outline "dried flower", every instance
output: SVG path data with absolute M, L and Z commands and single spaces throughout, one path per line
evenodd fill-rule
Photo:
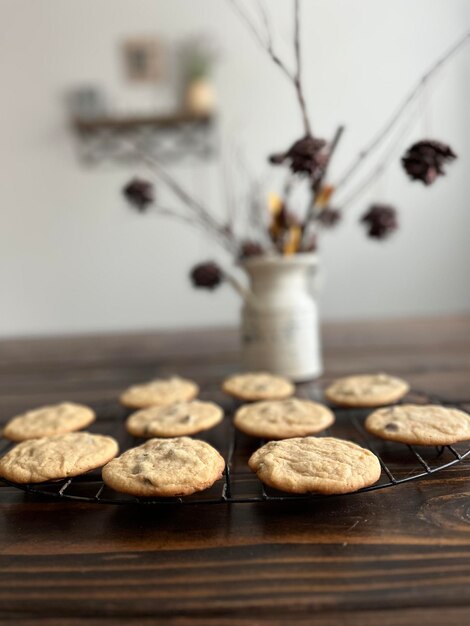
M 281 164 L 288 160 L 291 171 L 296 174 L 306 175 L 313 181 L 318 180 L 322 174 L 327 161 L 327 155 L 323 152 L 326 142 L 322 139 L 315 138 L 310 135 L 307 135 L 296 142 L 284 153 L 273 154 L 269 157 L 269 161 L 273 164 Z
M 282 251 L 284 255 L 291 255 L 297 253 L 299 250 L 299 246 L 301 241 L 302 233 L 301 227 L 297 225 L 292 225 L 288 230 L 286 234 L 285 240 L 283 243 Z
M 270 210 L 272 217 L 268 230 L 272 241 L 276 244 L 278 248 L 282 251 L 284 243 L 282 241 L 291 228 L 296 228 L 300 226 L 297 216 L 287 208 L 283 201 L 274 204 L 270 203 Z
M 335 190 L 334 185 L 326 184 L 321 187 L 315 199 L 315 204 L 322 208 L 326 207 L 329 202 L 331 197 Z
M 439 175 L 445 175 L 443 167 L 446 163 L 455 159 L 456 155 L 448 145 L 434 140 L 423 140 L 412 145 L 408 150 L 402 159 L 402 165 L 412 180 L 421 180 L 425 185 L 429 185 L 433 183 Z
M 246 240 L 241 243 L 239 257 L 241 260 L 261 255 L 264 253 L 264 248 L 260 243 L 255 241 Z
M 273 215 L 278 214 L 281 210 L 283 206 L 283 201 L 281 197 L 277 194 L 273 192 L 268 192 L 268 206 L 269 212 Z
M 140 212 L 144 212 L 148 207 L 148 206 L 154 202 L 154 187 L 151 183 L 142 179 L 133 178 L 124 188 L 123 193 L 130 204 Z
M 208 261 L 194 266 L 190 274 L 191 280 L 194 286 L 198 288 L 204 288 L 212 290 L 219 286 L 223 279 L 223 273 L 220 267 L 214 261 Z
M 319 213 L 317 218 L 321 225 L 328 228 L 333 227 L 340 221 L 341 217 L 341 213 L 338 209 L 332 208 L 327 206 Z
M 385 239 L 394 231 L 398 228 L 398 223 L 396 211 L 392 206 L 381 204 L 373 204 L 363 216 L 360 221 L 367 225 L 368 232 L 368 236 L 379 239 Z

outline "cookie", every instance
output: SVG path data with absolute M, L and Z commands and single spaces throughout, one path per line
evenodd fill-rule
M 126 425 L 128 432 L 135 437 L 176 437 L 186 435 L 192 435 L 211 428 L 218 424 L 223 418 L 223 410 L 217 405 L 211 402 L 191 401 L 162 406 L 156 406 L 141 410 L 132 414 L 127 420 Z
M 383 439 L 413 445 L 448 445 L 470 439 L 470 415 L 462 411 L 437 405 L 423 405 L 405 404 L 391 407 L 386 407 L 375 411 L 368 416 L 365 422 L 365 427 L 370 433 Z
M 199 388 L 197 384 L 192 381 L 178 377 L 172 377 L 167 379 L 157 379 L 144 383 L 132 386 L 121 395 L 120 400 L 123 405 L 129 408 L 137 409 L 146 408 L 152 406 L 172 404 L 178 402 L 184 402 L 189 401 L 195 398 L 199 392 Z
M 329 427 L 335 420 L 333 413 L 326 407 L 313 401 L 295 398 L 283 400 L 264 401 L 242 406 L 235 414 L 234 423 L 237 428 L 246 434 L 263 439 L 281 439 L 304 436 L 317 433 Z
M 46 406 L 28 411 L 11 419 L 4 427 L 2 435 L 7 439 L 17 442 L 32 439 L 62 434 L 79 430 L 85 428 L 95 421 L 96 416 L 92 409 L 83 405 L 67 402 Z
M 407 381 L 381 373 L 373 375 L 360 375 L 350 376 L 336 380 L 326 389 L 325 394 L 326 398 L 331 402 L 339 406 L 348 407 L 376 407 L 395 402 L 401 399 L 410 390 Z
M 0 459 L 0 476 L 17 483 L 37 483 L 76 476 L 104 465 L 118 453 L 118 443 L 111 437 L 83 432 L 29 440 L 21 442 L 13 448 Z
M 287 492 L 300 494 L 304 493 L 335 494 L 349 493 L 373 484 L 380 479 L 381 468 L 378 458 L 371 452 L 349 441 L 332 438 L 303 437 L 269 442 L 254 453 L 249 460 L 249 465 L 261 481 L 271 487 Z
M 168 497 L 189 495 L 209 487 L 222 476 L 225 466 L 223 457 L 209 443 L 185 437 L 166 439 L 151 439 L 142 445 L 127 451 L 106 465 L 102 471 L 103 480 L 110 487 L 120 492 L 142 497 Z
M 247 373 L 234 375 L 226 379 L 223 383 L 222 388 L 224 392 L 238 399 L 249 401 L 271 400 L 284 399 L 293 395 L 295 391 L 294 385 L 287 379 L 264 372 L 258 372 L 254 373 Z

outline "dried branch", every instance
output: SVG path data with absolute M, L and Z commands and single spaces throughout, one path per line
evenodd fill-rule
M 271 44 L 271 41 L 267 39 L 263 39 L 263 36 L 259 32 L 250 17 L 242 7 L 236 0 L 230 0 L 234 10 L 239 16 L 251 32 L 256 41 L 264 48 L 268 49 Z M 270 33 L 269 28 L 267 25 L 267 32 Z M 257 6 L 262 6 L 260 2 Z
M 272 47 L 273 43 L 272 42 L 272 33 L 271 24 L 270 20 L 269 15 L 263 2 L 263 0 L 257 0 L 256 5 L 262 21 L 266 36 L 267 40 L 267 46 Z
M 199 230 L 207 235 L 207 224 L 193 215 L 186 215 L 177 212 L 171 208 L 163 207 L 159 205 L 154 205 L 153 209 L 155 215 L 160 216 L 171 218 L 171 219 L 185 223 L 194 228 Z M 215 239 L 218 240 L 222 247 L 226 248 L 223 241 L 221 239 L 218 234 L 215 234 Z
M 301 75 L 301 71 L 302 67 L 301 62 L 301 54 L 300 21 L 300 0 L 294 0 L 294 46 L 296 62 L 296 70 L 294 80 L 297 96 L 301 110 L 305 132 L 306 135 L 311 135 L 312 133 L 304 96 Z
M 198 216 L 200 220 L 207 228 L 211 232 L 225 242 L 228 251 L 232 253 L 236 252 L 238 247 L 231 231 L 226 229 L 223 224 L 218 223 L 216 219 L 203 207 L 188 194 L 161 166 L 158 170 L 158 176 L 188 207 L 193 209 L 194 213 Z M 157 169 L 154 163 L 152 168 Z
M 238 170 L 244 177 L 248 192 L 246 203 L 248 210 L 247 222 L 255 229 L 255 237 L 259 238 L 265 248 L 271 251 L 276 251 L 268 234 L 265 221 L 263 219 L 265 208 L 260 201 L 264 180 L 255 178 L 252 173 L 252 168 L 250 167 L 241 151 L 238 148 L 234 153 L 235 162 Z
M 315 202 L 316 196 L 321 189 L 326 178 L 329 166 L 344 131 L 344 126 L 340 125 L 337 129 L 329 147 L 328 159 L 324 167 L 322 175 L 312 189 L 312 200 L 308 211 L 302 225 L 302 235 L 300 245 L 304 242 L 307 234 L 309 224 L 315 219 L 318 208 Z
M 153 208 L 154 213 L 160 216 L 169 217 L 178 221 L 182 221 L 192 226 L 203 226 L 200 222 L 191 218 L 190 216 L 181 214 L 177 212 L 172 209 L 158 205 L 154 205 Z
M 255 229 L 257 233 L 257 237 L 264 248 L 271 253 L 277 253 L 278 251 L 270 238 L 266 222 L 264 221 L 263 216 L 266 211 L 266 207 L 260 198 L 261 196 L 261 184 L 256 182 L 255 182 L 251 188 L 250 192 L 249 209 L 249 216 L 251 224 Z
M 411 114 L 407 122 L 406 122 L 394 141 L 386 152 L 384 156 L 370 173 L 340 204 L 344 207 L 348 207 L 361 195 L 369 188 L 371 184 L 381 176 L 391 161 L 396 155 L 397 150 L 401 144 L 404 137 L 414 121 L 419 112 L 419 108 L 413 113 Z
M 179 198 L 200 222 L 204 224 L 205 230 L 217 238 L 228 252 L 232 254 L 237 254 L 239 245 L 232 231 L 226 229 L 225 225 L 218 222 L 204 206 L 190 195 L 179 182 L 174 179 L 163 167 L 160 162 L 153 158 L 130 142 L 124 141 L 123 143 L 138 157 L 147 165 L 152 173 L 157 175 L 160 180 Z
M 317 193 L 320 191 L 327 176 L 328 170 L 332 160 L 334 154 L 340 141 L 345 129 L 344 125 L 340 125 L 337 129 L 333 138 L 330 144 L 329 148 L 327 161 L 324 167 L 323 172 L 321 176 L 315 185 L 315 192 Z
M 233 155 L 229 155 L 229 160 L 222 152 L 221 165 L 221 174 L 225 193 L 227 212 L 227 227 L 233 232 L 235 228 L 237 205 L 236 195 L 233 186 L 233 179 L 228 172 L 228 161 L 233 162 Z
M 294 0 L 294 47 L 296 62 L 296 79 L 300 81 L 301 73 L 301 60 L 300 37 L 300 5 L 299 0 Z
M 245 23 L 258 43 L 268 54 L 272 60 L 280 69 L 294 86 L 302 115 L 304 130 L 306 135 L 311 135 L 312 132 L 303 91 L 301 76 L 301 49 L 300 26 L 300 4 L 299 0 L 295 0 L 294 9 L 294 46 L 296 58 L 296 71 L 293 73 L 275 51 L 269 19 L 262 0 L 258 0 L 257 5 L 262 18 L 265 32 L 263 36 L 259 31 L 248 14 L 241 6 L 238 0 L 229 0 L 234 9 Z
M 350 178 L 357 170 L 366 158 L 370 156 L 380 145 L 399 121 L 404 113 L 415 100 L 425 86 L 428 80 L 470 40 L 470 32 L 467 32 L 463 37 L 459 38 L 456 43 L 431 66 L 408 94 L 387 123 L 383 127 L 370 142 L 370 143 L 363 147 L 351 165 L 348 167 L 335 186 L 336 189 L 343 187 Z

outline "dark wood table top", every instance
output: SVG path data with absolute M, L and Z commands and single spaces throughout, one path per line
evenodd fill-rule
M 465 462 L 427 478 L 383 490 L 305 503 L 273 503 L 152 507 L 117 506 L 46 500 L 26 495 L 12 487 L 0 486 L 0 620 L 28 624 L 76 624 L 81 623 L 193 625 L 259 624 L 382 625 L 411 624 L 462 625 L 470 622 L 470 463 Z M 130 383 L 176 372 L 212 386 L 237 368 L 238 357 L 236 332 L 221 329 L 195 331 L 0 341 L 0 404 L 2 421 L 25 408 L 66 399 L 93 404 L 114 403 L 119 392 Z M 413 386 L 470 407 L 470 317 L 331 324 L 324 328 L 326 371 L 323 382 L 339 375 L 364 371 L 385 371 L 405 377 Z

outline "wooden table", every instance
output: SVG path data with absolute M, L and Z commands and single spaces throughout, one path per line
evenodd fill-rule
M 464 463 L 424 480 L 351 497 L 323 500 L 312 506 L 286 504 L 204 505 L 158 509 L 40 501 L 7 486 L 0 487 L 0 617 L 27 624 L 76 624 L 87 618 L 87 623 L 191 625 L 262 624 L 370 625 L 413 624 L 459 625 L 470 623 L 470 463 Z M 219 330 L 75 338 L 2 341 L 0 352 L 0 395 L 2 419 L 28 407 L 67 398 L 84 402 L 114 402 L 119 391 L 129 383 L 176 371 L 205 383 L 217 381 L 237 368 L 237 343 L 234 331 Z M 326 379 L 353 372 L 383 370 L 406 377 L 415 387 L 432 391 L 449 399 L 470 404 L 470 317 L 327 325 L 325 329 Z

